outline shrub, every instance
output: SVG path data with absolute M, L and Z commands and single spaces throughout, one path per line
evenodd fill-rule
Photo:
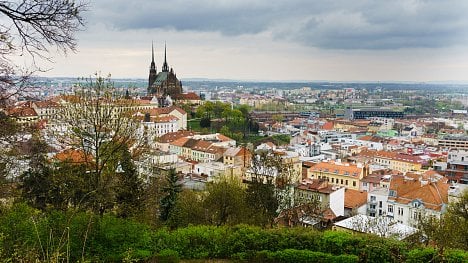
M 444 258 L 445 262 L 450 263 L 459 263 L 468 262 L 468 253 L 467 251 L 459 250 L 449 250 L 444 253 Z
M 409 251 L 406 262 L 409 263 L 430 262 L 438 262 L 438 255 L 437 251 L 433 248 L 423 248 L 421 249 L 414 249 L 410 251 Z
M 178 252 L 170 249 L 165 249 L 161 251 L 160 251 L 155 257 L 156 262 L 161 263 L 176 263 L 180 261 L 180 260 Z

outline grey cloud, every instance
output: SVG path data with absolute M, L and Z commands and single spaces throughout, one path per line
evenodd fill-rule
M 355 1 L 313 1 L 301 0 L 279 1 L 252 1 L 234 0 L 230 1 L 212 0 L 187 1 L 177 0 L 172 1 L 114 0 L 101 0 L 92 7 L 90 22 L 103 22 L 117 30 L 127 30 L 161 28 L 185 31 L 218 32 L 225 35 L 255 34 L 268 31 L 276 38 L 297 41 L 305 45 L 326 49 L 390 49 L 427 47 L 434 48 L 456 45 L 466 45 L 468 41 L 468 19 L 465 14 L 468 10 L 468 1 L 458 0 L 439 1 L 435 0 Z

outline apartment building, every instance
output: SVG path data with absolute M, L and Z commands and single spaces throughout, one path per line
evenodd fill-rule
M 356 164 L 340 162 L 327 161 L 323 161 L 311 167 L 308 172 L 308 177 L 312 179 L 324 179 L 334 185 L 341 186 L 351 189 L 358 190 L 360 186 L 360 182 L 363 178 L 367 176 L 368 172 L 368 168 L 361 164 Z

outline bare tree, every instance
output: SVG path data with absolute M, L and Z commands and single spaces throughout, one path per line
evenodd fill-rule
M 38 57 L 42 59 L 51 60 L 48 55 L 50 48 L 54 47 L 65 53 L 70 50 L 75 51 L 77 43 L 75 34 L 84 24 L 82 13 L 86 10 L 87 4 L 81 1 L 63 0 L 26 0 L 14 1 L 0 0 L 0 50 L 0 106 L 5 106 L 10 98 L 21 93 L 28 84 L 27 81 L 33 72 L 39 69 L 35 65 L 35 59 Z M 28 55 L 34 60 L 34 66 L 29 69 L 23 69 L 13 64 L 10 57 Z
M 57 127 L 62 127 L 56 131 L 56 136 L 66 146 L 82 151 L 86 163 L 89 168 L 95 193 L 89 196 L 96 199 L 93 209 L 102 214 L 106 209 L 105 203 L 111 202 L 113 198 L 111 189 L 116 179 L 115 174 L 119 164 L 117 159 L 121 151 L 125 148 L 134 149 L 139 148 L 139 143 L 143 142 L 138 133 L 139 124 L 134 119 L 134 112 L 133 101 L 125 98 L 113 88 L 113 83 L 108 79 L 97 76 L 94 80 L 90 80 L 88 84 L 83 86 L 78 86 L 75 95 L 67 97 L 60 112 Z

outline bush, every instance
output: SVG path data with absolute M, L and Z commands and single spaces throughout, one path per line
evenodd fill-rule
M 257 252 L 255 256 L 252 260 L 254 262 L 261 262 L 284 263 L 305 263 L 309 262 L 330 263 L 338 262 L 345 263 L 354 263 L 359 261 L 358 257 L 354 255 L 343 255 L 335 256 L 327 253 L 305 250 L 285 249 L 287 250 L 275 251 L 277 252 L 265 251 L 267 250 Z
M 450 263 L 461 263 L 468 262 L 468 253 L 467 251 L 459 250 L 449 250 L 444 253 L 444 258 L 445 262 Z
M 438 262 L 438 255 L 437 251 L 433 248 L 423 248 L 421 249 L 414 249 L 410 251 L 409 251 L 406 262 L 409 263 L 430 262 Z
M 157 254 L 154 259 L 159 263 L 176 263 L 180 261 L 179 255 L 178 252 L 170 249 L 164 249 Z
M 99 260 L 110 261 L 120 261 L 127 255 L 129 250 L 134 251 L 134 255 L 146 255 L 151 254 L 151 235 L 148 226 L 129 219 L 122 219 L 110 215 L 106 215 L 101 218 L 96 218 L 96 224 L 94 229 L 89 237 L 89 256 L 96 256 Z

